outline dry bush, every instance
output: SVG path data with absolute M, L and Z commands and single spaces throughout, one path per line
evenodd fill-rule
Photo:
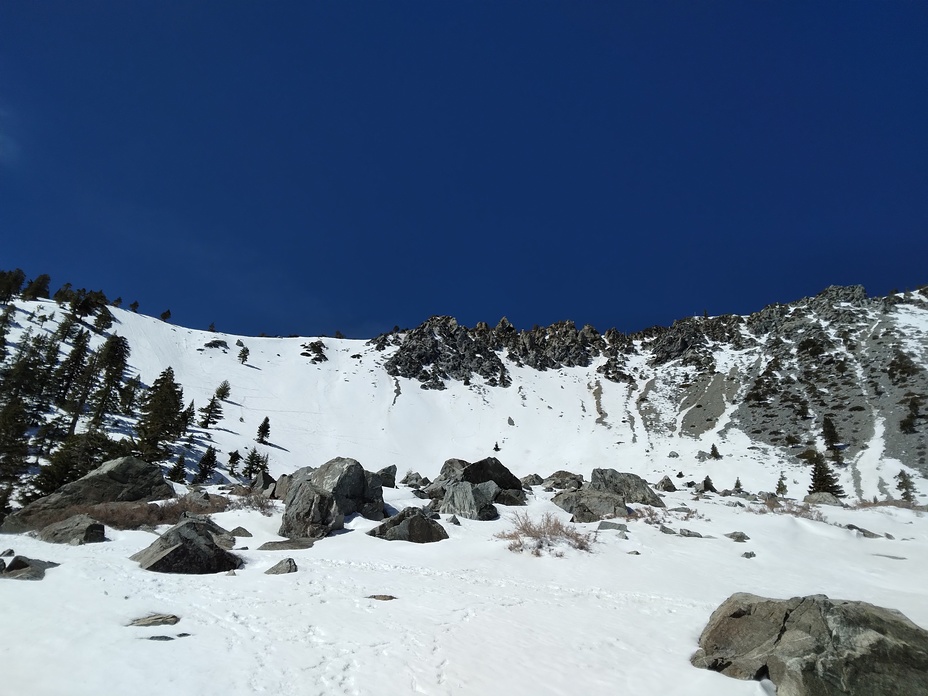
M 872 501 L 860 500 L 850 507 L 854 509 L 866 509 L 876 507 L 895 507 L 907 509 L 918 510 L 919 506 L 914 503 L 910 503 L 901 499 L 877 500 L 875 497 Z
M 260 492 L 252 492 L 231 501 L 229 507 L 232 510 L 253 510 L 258 512 L 264 516 L 268 517 L 277 511 L 275 502 Z
M 539 556 L 546 551 L 558 556 L 563 555 L 557 548 L 564 545 L 583 551 L 591 551 L 592 535 L 581 533 L 566 524 L 551 513 L 545 513 L 538 521 L 534 520 L 525 512 L 517 512 L 512 517 L 514 529 L 497 534 L 496 537 L 510 542 L 508 548 L 514 552 L 530 551 L 532 555 Z
M 799 504 L 786 500 L 780 501 L 778 505 L 768 499 L 762 506 L 748 506 L 746 510 L 755 514 L 785 514 L 801 518 L 819 522 L 827 522 L 822 513 L 817 509 L 805 503 Z
M 664 523 L 664 511 L 660 509 L 649 506 L 643 506 L 636 509 L 632 509 L 627 519 L 631 521 L 644 521 L 646 524 L 657 525 Z
M 117 502 L 88 505 L 75 505 L 56 511 L 53 517 L 47 521 L 43 520 L 43 526 L 80 514 L 85 514 L 108 527 L 124 530 L 132 530 L 144 527 L 154 527 L 167 524 L 172 525 L 178 523 L 185 513 L 205 515 L 225 510 L 229 503 L 228 499 L 221 496 L 211 495 L 207 501 L 199 501 L 186 497 L 168 500 L 162 504 L 139 502 Z

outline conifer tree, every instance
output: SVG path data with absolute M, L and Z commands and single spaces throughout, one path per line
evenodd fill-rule
M 186 479 L 186 466 L 185 455 L 181 453 L 175 463 L 168 472 L 167 477 L 170 480 L 175 482 L 184 483 Z
M 61 447 L 51 455 L 49 464 L 42 466 L 38 474 L 31 483 L 31 491 L 26 495 L 27 501 L 51 494 L 64 485 L 80 478 L 99 466 L 104 462 L 126 453 L 126 446 L 109 438 L 103 433 L 95 431 L 68 436 Z
M 217 466 L 217 460 L 216 451 L 212 446 L 208 446 L 206 451 L 198 464 L 198 470 L 191 483 L 198 484 L 205 483 L 211 479 Z
M 192 398 L 190 402 L 182 414 L 183 430 L 182 434 L 186 434 L 189 428 L 194 425 L 196 417 L 196 411 L 195 402 Z
M 26 287 L 22 290 L 21 295 L 22 299 L 27 300 L 35 300 L 41 298 L 49 298 L 49 292 L 50 276 L 47 274 L 41 274 L 27 283 Z
M 101 334 L 109 330 L 113 326 L 115 319 L 111 312 L 103 305 L 98 311 L 93 327 L 96 333 Z
M 160 318 L 162 321 L 166 322 L 170 320 L 171 316 L 171 311 L 168 309 L 161 313 Z
M 775 492 L 777 496 L 782 497 L 786 495 L 788 491 L 785 475 L 783 472 L 781 472 L 776 486 Z
M 245 478 L 254 478 L 259 472 L 268 473 L 269 458 L 267 454 L 263 455 L 259 453 L 255 447 L 251 447 L 245 458 L 245 465 L 242 473 Z
M 74 291 L 71 283 L 67 282 L 57 290 L 52 297 L 53 301 L 57 303 L 60 307 L 70 303 L 71 300 L 74 295 Z
M 822 434 L 826 449 L 833 450 L 840 441 L 837 431 L 833 421 L 830 416 L 826 415 L 823 419 L 822 430 Z
M 152 461 L 163 459 L 166 453 L 162 446 L 164 442 L 176 439 L 184 433 L 183 406 L 183 389 L 175 382 L 173 369 L 168 367 L 157 378 L 143 399 L 139 422 L 137 428 L 142 456 Z
M 902 469 L 894 478 L 897 480 L 897 490 L 900 491 L 902 499 L 906 502 L 911 504 L 915 504 L 915 497 L 916 489 L 913 481 L 910 475 Z
M 231 391 L 230 383 L 227 380 L 223 380 L 220 384 L 215 391 L 215 397 L 218 399 L 223 401 L 228 399 L 230 395 Z
M 838 482 L 837 477 L 828 465 L 824 457 L 819 452 L 815 452 L 813 457 L 811 458 L 813 463 L 812 480 L 808 492 L 810 494 L 822 492 L 831 494 L 837 497 L 845 497 L 845 492 Z
M 20 294 L 26 275 L 20 268 L 10 271 L 0 271 L 0 303 L 8 303 L 14 297 Z
M 120 410 L 125 415 L 131 417 L 135 415 L 135 409 L 137 404 L 138 392 L 141 386 L 140 376 L 136 374 L 131 378 L 125 382 L 119 391 Z
M 243 346 L 238 354 L 238 359 L 242 365 L 247 362 L 250 352 L 247 346 Z
M 233 452 L 229 452 L 229 458 L 227 467 L 229 475 L 233 477 L 237 476 L 237 467 L 242 460 L 242 456 L 237 449 L 232 451 Z
M 100 427 L 106 414 L 119 412 L 120 398 L 119 389 L 122 383 L 128 364 L 128 359 L 131 351 L 127 339 L 117 335 L 111 335 L 100 349 L 98 363 L 98 369 L 102 371 L 98 388 L 91 398 L 93 412 L 91 420 L 92 429 Z
M 63 361 L 59 364 L 54 374 L 55 390 L 55 402 L 63 407 L 75 381 L 82 372 L 86 365 L 90 355 L 89 344 L 90 336 L 88 331 L 79 330 L 70 351 Z
M 256 441 L 262 444 L 266 444 L 270 433 L 270 429 L 269 418 L 266 416 L 258 427 Z
M 68 429 L 68 435 L 74 435 L 80 418 L 83 413 L 97 382 L 97 366 L 98 356 L 97 352 L 91 352 L 81 372 L 73 384 L 70 392 L 65 398 L 63 409 L 70 417 Z
M 139 305 L 138 301 L 133 301 L 129 306 L 130 310 L 134 313 L 138 313 Z
M 6 400 L 0 407 L 0 492 L 12 490 L 12 487 L 28 469 L 28 450 L 27 433 L 29 421 L 27 411 L 23 402 L 19 397 L 13 397 Z
M 707 474 L 702 484 L 703 492 L 717 492 L 711 479 Z
M 206 428 L 218 422 L 223 416 L 222 408 L 220 400 L 214 395 L 209 400 L 206 406 L 200 409 L 201 419 L 199 423 L 200 427 Z
M 740 493 L 743 491 L 742 484 L 740 480 L 740 477 L 736 477 L 736 481 L 734 485 L 734 491 Z
M 718 460 L 722 459 L 722 455 L 719 452 L 716 445 L 712 444 L 710 451 L 710 457 L 713 459 Z

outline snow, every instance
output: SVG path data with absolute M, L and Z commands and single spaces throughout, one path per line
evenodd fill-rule
M 0 536 L 0 549 L 61 564 L 39 582 L 0 581 L 0 693 L 39 696 L 118 694 L 236 695 L 431 694 L 661 694 L 695 696 L 758 696 L 772 692 L 769 684 L 736 681 L 688 664 L 709 614 L 734 591 L 781 597 L 820 593 L 894 608 L 928 628 L 928 527 L 922 513 L 893 507 L 819 508 L 825 522 L 769 512 L 762 505 L 714 495 L 697 501 L 687 490 L 663 495 L 668 508 L 687 506 L 692 512 L 655 511 L 664 524 L 713 536 L 703 539 L 664 535 L 643 519 L 629 521 L 628 540 L 590 525 L 576 525 L 596 538 L 589 553 L 563 547 L 562 556 L 515 554 L 495 535 L 512 527 L 508 509 L 498 521 L 446 524 L 449 540 L 425 545 L 383 541 L 364 534 L 376 524 L 355 516 L 342 532 L 301 551 L 256 551 L 263 542 L 279 539 L 280 507 L 270 518 L 245 509 L 213 515 L 226 530 L 242 525 L 255 537 L 238 539 L 246 565 L 234 575 L 185 576 L 148 573 L 128 558 L 155 539 L 150 532 L 107 529 L 108 543 L 83 546 L 51 545 L 27 536 Z M 148 385 L 170 364 L 189 399 L 202 406 L 223 379 L 233 387 L 220 424 L 198 434 L 201 453 L 209 437 L 221 453 L 255 447 L 269 454 L 273 476 L 340 456 L 355 457 L 370 471 L 395 463 L 400 479 L 409 468 L 433 478 L 449 456 L 473 460 L 494 454 L 518 476 L 567 468 L 588 477 L 593 467 L 611 467 L 656 481 L 666 474 L 677 483 L 710 475 L 719 490 L 740 479 L 747 490 L 772 490 L 782 469 L 791 495 L 801 496 L 808 484 L 807 470 L 789 466 L 723 420 L 701 438 L 644 434 L 635 402 L 640 393 L 602 379 L 593 368 L 541 372 L 512 366 L 513 387 L 497 389 L 451 383 L 444 392 L 422 391 L 414 381 L 395 380 L 378 366 L 388 357 L 360 341 L 323 338 L 329 361 L 316 366 L 299 354 L 310 339 L 242 338 L 252 353 L 244 366 L 237 361 L 236 336 L 190 330 L 116 309 L 117 331 L 131 340 L 131 369 Z M 881 474 L 888 482 L 898 463 L 879 461 L 879 433 L 860 466 L 868 495 Z M 537 486 L 526 510 L 533 518 L 548 512 L 568 518 Z M 129 621 L 156 612 L 181 616 L 176 626 L 128 628 Z M 385 489 L 386 503 L 396 509 L 423 503 L 406 488 Z M 264 571 L 288 555 L 300 566 L 296 574 L 268 577 Z M 266 415 L 271 423 L 270 446 L 254 443 L 255 430 Z M 696 454 L 717 443 L 724 459 L 697 463 Z M 867 539 L 843 526 L 850 523 L 894 538 Z M 592 388 L 600 381 L 605 424 L 600 424 Z M 28 311 L 61 312 L 50 303 L 17 303 Z M 215 338 L 227 341 L 230 350 L 198 349 Z M 743 530 L 751 541 L 737 544 L 723 534 Z M 372 594 L 395 595 L 393 602 L 366 598 Z M 159 635 L 176 637 L 172 642 L 146 640 Z M 654 401 L 672 396 L 652 391 Z

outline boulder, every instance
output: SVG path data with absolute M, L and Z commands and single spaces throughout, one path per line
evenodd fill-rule
M 597 469 L 593 470 L 589 484 L 585 488 L 598 491 L 604 491 L 619 494 L 625 499 L 626 503 L 636 503 L 658 507 L 665 507 L 663 502 L 641 477 L 630 473 L 621 473 L 613 469 Z
M 554 504 L 573 515 L 572 521 L 581 523 L 597 521 L 606 518 L 620 517 L 625 518 L 629 513 L 623 496 L 613 492 L 585 489 L 580 490 L 572 489 L 560 492 L 551 499 Z
M 376 472 L 380 479 L 383 487 L 392 488 L 396 488 L 396 479 L 397 469 L 396 465 L 391 465 Z
M 310 548 L 314 545 L 314 539 L 304 538 L 295 538 L 279 541 L 272 541 L 266 542 L 256 549 L 262 551 L 293 550 L 302 550 Z
M 263 493 L 275 485 L 276 481 L 270 474 L 262 471 L 258 473 L 250 487 L 252 493 Z
M 286 499 L 289 489 L 291 481 L 291 476 L 283 473 L 277 480 L 274 487 L 274 498 L 282 500 Z
M 272 575 L 283 574 L 287 574 L 297 572 L 298 568 L 296 562 L 291 558 L 285 558 L 264 572 L 267 574 Z
M 817 492 L 805 496 L 803 500 L 805 503 L 812 504 L 828 505 L 840 507 L 843 507 L 843 503 L 837 497 L 830 493 L 824 492 Z
M 735 531 L 731 533 L 724 534 L 724 536 L 731 539 L 736 542 L 741 543 L 747 542 L 751 538 L 744 533 L 740 531 Z
M 524 488 L 527 485 L 528 487 L 542 485 L 545 481 L 537 474 L 532 474 L 522 477 L 520 480 Z
M 450 485 L 463 482 L 478 485 L 489 485 L 482 490 L 486 492 L 491 491 L 490 502 L 505 505 L 525 505 L 525 493 L 522 487 L 522 482 L 517 478 L 496 458 L 490 457 L 471 464 L 461 459 L 448 459 L 443 465 L 439 475 L 434 482 L 422 489 L 426 498 L 445 500 Z
M 615 522 L 610 520 L 603 520 L 599 522 L 597 527 L 597 531 L 610 530 L 614 530 L 622 532 L 627 532 L 628 528 L 626 524 L 622 523 Z
M 106 541 L 104 525 L 85 514 L 79 514 L 57 523 L 52 524 L 42 528 L 38 533 L 38 537 L 43 541 L 50 543 L 69 544 L 75 544 L 96 543 Z
M 254 536 L 248 530 L 240 526 L 233 528 L 230 533 L 233 537 L 240 538 L 249 538 Z
M 680 528 L 679 535 L 683 537 L 699 538 L 703 538 L 703 535 L 697 532 L 693 531 L 684 528 Z
M 579 474 L 575 474 L 564 470 L 559 470 L 547 477 L 541 484 L 547 487 L 558 489 L 578 488 L 583 484 L 584 480 L 583 476 Z
M 382 482 L 376 474 L 365 471 L 359 462 L 350 458 L 336 457 L 309 474 L 308 479 L 316 488 L 332 496 L 340 513 L 345 516 L 358 512 L 367 519 L 380 520 L 384 517 L 384 504 L 382 494 Z
M 785 600 L 766 598 L 739 592 L 730 597 L 713 612 L 699 639 L 699 648 L 691 659 L 692 665 L 744 680 L 770 679 L 776 686 L 778 696 L 891 696 L 928 693 L 928 633 L 897 611 L 857 601 L 833 600 L 822 594 Z
M 285 537 L 319 539 L 328 535 L 331 531 L 343 528 L 345 514 L 339 509 L 334 497 L 316 487 L 308 480 L 293 480 L 289 491 L 278 534 Z
M 228 551 L 234 544 L 234 537 L 210 520 L 194 517 L 184 519 L 169 529 L 148 547 L 130 557 L 139 563 L 142 568 L 153 572 L 187 574 L 206 574 L 223 572 L 242 567 L 243 563 L 242 559 Z
M 414 488 L 418 488 L 428 484 L 423 484 L 423 477 L 419 473 L 410 470 L 400 482 L 402 485 L 406 485 Z
M 19 533 L 44 527 L 63 518 L 67 508 L 74 506 L 85 506 L 108 502 L 149 501 L 165 499 L 174 497 L 174 490 L 165 480 L 158 465 L 149 463 L 135 457 L 128 456 L 106 462 L 80 479 L 66 484 L 50 495 L 39 499 L 6 517 L 0 527 L 0 533 Z
M 490 520 L 497 519 L 499 515 L 489 494 L 492 488 L 485 485 L 475 485 L 471 483 L 463 481 L 449 484 L 438 511 L 443 514 L 456 515 L 469 519 L 480 520 Z
M 658 490 L 664 492 L 675 492 L 677 489 L 673 483 L 669 476 L 664 476 L 660 481 L 655 487 Z
M 430 543 L 440 541 L 449 538 L 447 533 L 439 523 L 429 517 L 420 507 L 408 507 L 399 513 L 387 519 L 377 527 L 369 531 L 369 535 L 390 541 L 406 541 L 414 543 Z
M 23 556 L 14 556 L 4 569 L 0 577 L 6 579 L 33 580 L 43 580 L 46 570 L 60 565 L 58 563 L 33 559 Z
M 130 622 L 127 626 L 134 627 L 150 627 L 166 625 L 175 625 L 180 621 L 180 617 L 172 614 L 152 614 L 147 616 L 136 619 Z
M 495 457 L 489 457 L 466 466 L 461 473 L 460 480 L 475 484 L 493 481 L 502 490 L 514 490 L 522 492 L 522 482 Z

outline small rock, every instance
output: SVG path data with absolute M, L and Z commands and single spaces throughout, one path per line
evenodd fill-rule
M 742 557 L 748 559 L 756 557 L 756 553 L 752 551 L 748 551 L 744 553 L 743 552 Z
M 627 555 L 634 555 L 636 556 L 641 555 L 639 551 L 635 550 L 634 550 L 627 552 Z
M 78 545 L 89 543 L 97 543 L 106 541 L 104 525 L 85 514 L 78 514 L 56 523 L 44 527 L 37 533 L 40 539 L 48 543 L 54 543 Z
M 237 575 L 234 569 L 230 569 L 226 574 L 228 576 L 235 576 Z
M 14 554 L 14 550 L 10 548 L 9 548 L 0 553 L 0 557 L 12 557 L 16 554 Z
M 677 489 L 670 478 L 665 475 L 655 487 L 658 490 L 665 492 L 675 492 Z
M 23 556 L 15 556 L 6 567 L 3 573 L 2 577 L 6 579 L 33 580 L 43 580 L 46 570 L 60 565 L 58 563 L 33 559 Z
M 889 533 L 885 533 L 885 538 L 889 540 L 895 540 L 895 537 Z
M 613 521 L 609 520 L 603 520 L 598 523 L 597 530 L 617 530 L 621 532 L 626 532 L 628 528 L 626 524 Z
M 128 626 L 141 627 L 146 627 L 177 624 L 180 620 L 178 616 L 170 614 L 153 614 L 148 616 L 133 620 Z
M 265 551 L 288 550 L 301 550 L 311 548 L 314 543 L 314 539 L 304 538 L 295 538 L 281 541 L 272 541 L 262 544 L 257 550 Z
M 287 558 L 280 561 L 269 569 L 265 571 L 265 574 L 273 575 L 293 573 L 298 571 L 297 563 L 291 558 Z
M 252 537 L 253 535 L 246 529 L 240 526 L 239 526 L 230 531 L 230 534 L 235 537 L 240 538 Z
M 745 533 L 738 531 L 730 533 L 724 535 L 724 536 L 731 539 L 736 542 L 743 543 L 751 539 Z
M 150 636 L 147 640 L 156 641 L 171 641 L 175 639 L 170 636 L 162 635 L 158 635 L 156 636 Z
M 698 538 L 702 538 L 702 534 L 683 528 L 681 528 L 679 534 L 684 537 Z
M 374 594 L 376 595 L 371 595 L 366 598 L 371 599 L 382 601 L 389 601 L 397 599 L 395 596 L 386 594 Z
M 859 532 L 864 538 L 881 538 L 881 535 L 872 532 L 866 529 L 857 526 L 853 524 L 847 524 L 846 527 L 848 530 L 855 531 Z
M 448 519 L 448 523 L 457 526 L 461 526 L 461 524 L 459 520 L 456 515 L 450 515 L 452 516 Z
M 662 524 L 661 524 L 658 530 L 662 533 L 670 535 L 676 535 L 677 533 L 676 531 Z

